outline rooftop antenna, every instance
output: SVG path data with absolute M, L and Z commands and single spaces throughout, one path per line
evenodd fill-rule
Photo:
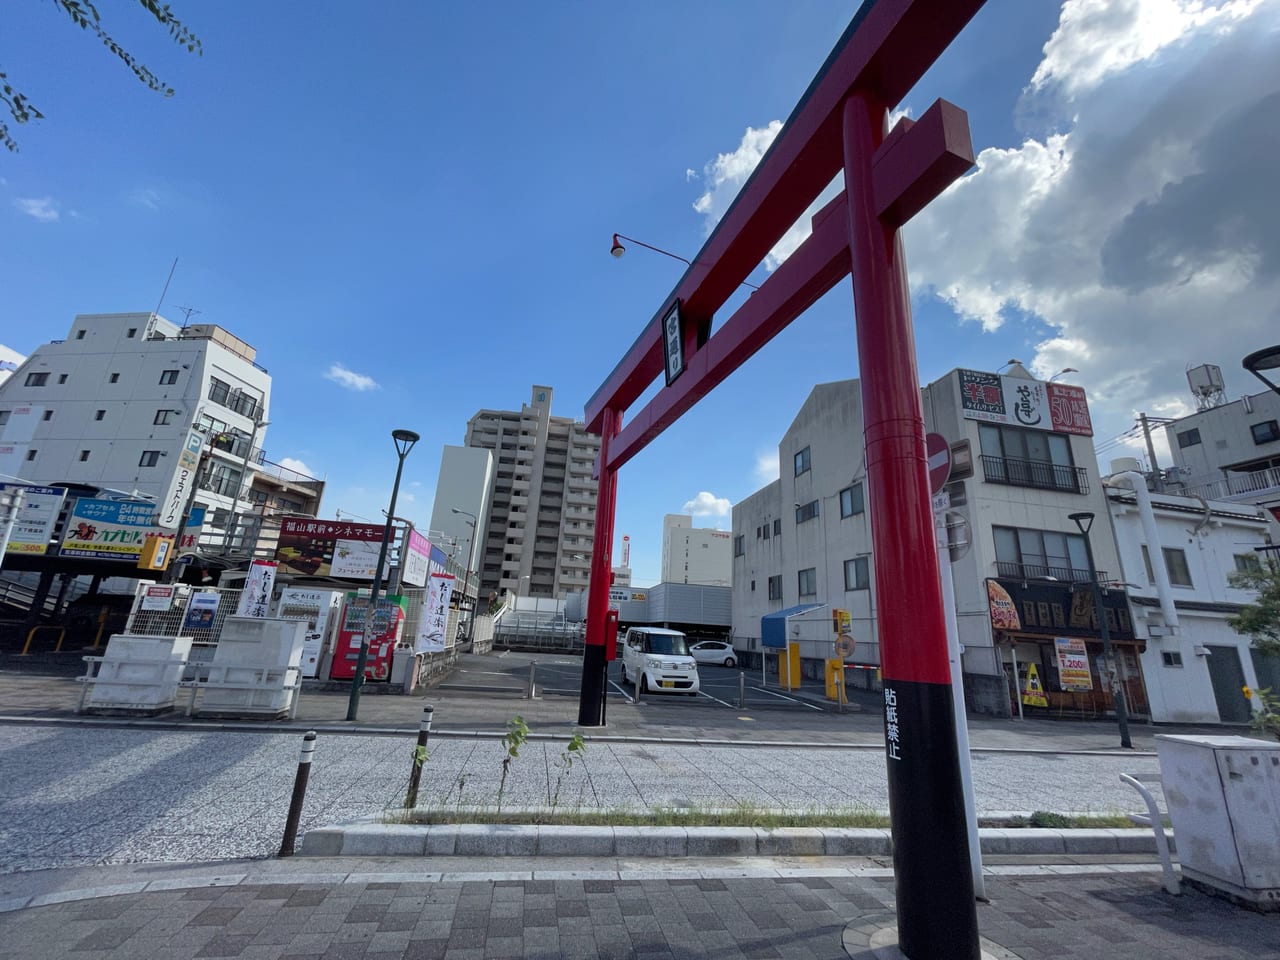
M 184 314 L 184 321 L 182 326 L 182 330 L 185 330 L 189 324 L 192 315 L 198 315 L 202 313 L 202 311 L 196 308 L 187 306 L 180 306 L 176 308 Z
M 153 317 L 157 316 L 161 308 L 173 275 L 176 270 L 178 259 L 176 256 L 163 288 L 158 304 L 152 314 Z

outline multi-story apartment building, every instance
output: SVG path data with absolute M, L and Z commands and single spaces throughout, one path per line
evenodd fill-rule
M 694 528 L 691 515 L 664 515 L 662 546 L 662 582 L 720 586 L 730 586 L 732 573 L 731 538 L 730 532 L 708 528 Z
M 1147 644 L 1141 662 L 1154 721 L 1189 723 L 1248 723 L 1251 711 L 1241 687 L 1280 686 L 1280 657 L 1264 655 L 1227 624 L 1228 618 L 1256 599 L 1256 594 L 1231 585 L 1232 572 L 1261 569 L 1268 544 L 1266 511 L 1253 505 L 1150 492 L 1136 461 L 1112 463 L 1127 472 L 1105 479 L 1123 574 L 1132 605 L 1136 635 Z
M 193 505 L 206 507 L 204 540 L 246 550 L 241 528 L 253 510 L 246 497 L 263 462 L 260 449 L 269 409 L 271 377 L 257 362 L 255 348 L 216 325 L 204 324 L 181 327 L 153 313 L 77 314 L 67 337 L 38 347 L 0 388 L 0 473 L 38 484 L 74 484 L 85 490 L 161 501 L 171 492 L 181 456 L 193 428 L 205 432 L 208 463 L 200 478 Z
M 1202 365 L 1188 373 L 1202 409 L 1167 424 L 1165 429 L 1174 464 L 1168 488 L 1184 494 L 1263 506 L 1280 525 L 1280 395 L 1268 390 L 1227 403 L 1221 389 L 1221 372 L 1214 365 Z M 1280 536 L 1280 526 L 1272 526 L 1273 535 Z
M 1068 515 L 1091 512 L 1098 520 L 1089 533 L 1098 576 L 1102 581 L 1119 580 L 1118 554 L 1090 440 L 1092 433 L 1084 391 L 1078 387 L 1038 381 L 1017 364 L 1003 375 L 956 369 L 921 391 L 927 430 L 941 435 L 950 447 L 953 468 L 937 518 L 947 531 L 967 700 L 971 709 L 1007 717 L 1021 706 L 1057 714 L 1096 715 L 1112 708 L 1097 674 L 1088 696 L 1057 683 L 1057 639 L 1083 640 L 1094 665 L 1102 647 L 1092 608 L 1077 601 L 1090 581 L 1085 538 Z M 812 672 L 834 653 L 831 609 L 849 611 L 855 647 L 853 662 L 879 664 L 878 603 L 911 603 L 897 584 L 876 584 L 868 504 L 859 383 L 851 380 L 816 385 L 779 444 L 780 478 L 733 507 L 733 624 L 735 645 L 744 651 L 760 650 L 764 616 L 785 614 L 785 636 L 798 642 Z M 1130 710 L 1142 716 L 1147 709 L 1135 634 L 1124 589 L 1109 590 L 1104 609 L 1125 675 Z M 1029 684 L 1046 694 L 1023 695 Z
M 468 422 L 465 446 L 490 450 L 495 461 L 488 519 L 481 542 L 480 597 L 509 592 L 519 596 L 563 597 L 567 592 L 587 589 L 595 524 L 597 482 L 592 479 L 593 466 L 600 449 L 600 436 L 586 432 L 583 422 L 551 415 L 552 387 L 534 385 L 530 402 L 517 411 L 481 409 Z

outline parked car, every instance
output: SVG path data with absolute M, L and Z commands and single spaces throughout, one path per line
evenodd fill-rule
M 733 667 L 737 665 L 736 652 L 730 643 L 719 641 L 707 640 L 694 643 L 689 648 L 690 653 L 698 664 L 707 664 L 722 665 L 726 667 Z
M 636 685 L 638 693 L 658 692 L 667 693 L 682 693 L 694 696 L 698 693 L 700 685 L 696 662 L 689 652 L 684 634 L 678 631 L 651 627 L 632 627 L 627 630 L 623 640 L 622 680 Z

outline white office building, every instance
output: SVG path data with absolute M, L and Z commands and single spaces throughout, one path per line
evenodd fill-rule
M 1079 601 L 1090 579 L 1084 538 L 1069 514 L 1090 512 L 1096 519 L 1089 533 L 1099 580 L 1123 580 L 1093 451 L 1086 396 L 1081 387 L 1038 381 L 1017 363 L 1002 374 L 956 369 L 921 391 L 926 428 L 943 436 L 954 464 L 937 520 L 947 531 L 968 708 L 1001 717 L 1023 712 L 1068 716 L 1099 716 L 1112 709 L 1095 669 L 1101 640 L 1092 604 Z M 733 507 L 733 632 L 735 646 L 746 653 L 761 650 L 766 616 L 782 619 L 787 640 L 799 643 L 806 672 L 821 677 L 822 660 L 835 656 L 832 610 L 848 610 L 856 652 L 845 662 L 873 667 L 879 664 L 878 604 L 911 602 L 901 585 L 876 583 L 868 500 L 859 381 L 849 380 L 816 385 L 778 445 L 782 476 Z M 1135 715 L 1147 714 L 1138 643 L 1124 589 L 1109 590 L 1104 606 L 1112 640 L 1125 669 L 1127 698 Z M 1091 656 L 1092 690 L 1064 689 L 1058 675 L 1058 638 L 1082 642 Z M 851 678 L 850 685 L 875 675 L 868 669 Z
M 1228 577 L 1239 570 L 1259 569 L 1265 555 L 1256 548 L 1268 546 L 1266 511 L 1248 504 L 1147 492 L 1144 479 L 1133 471 L 1107 479 L 1107 489 L 1123 572 L 1132 605 L 1137 636 L 1146 643 L 1142 664 L 1153 721 L 1177 723 L 1248 723 L 1251 709 L 1241 687 L 1280 687 L 1280 657 L 1264 656 L 1229 626 L 1226 619 L 1257 598 L 1252 592 L 1231 587 Z M 1136 460 L 1125 469 L 1136 470 Z M 1126 467 L 1121 460 L 1112 467 Z
M 153 313 L 77 314 L 66 338 L 38 347 L 0 387 L 0 473 L 38 484 L 77 484 L 118 495 L 164 500 L 179 468 L 179 458 L 193 426 L 208 436 L 209 462 L 193 505 L 206 507 L 205 536 L 219 543 L 233 513 L 251 513 L 243 496 L 258 465 L 270 402 L 271 377 L 256 361 L 256 349 L 222 328 L 208 323 L 181 327 Z M 234 531 L 230 546 L 243 547 Z
M 732 566 L 731 548 L 732 536 L 729 532 L 710 528 L 694 528 L 692 516 L 680 514 L 667 514 L 663 518 L 661 582 L 716 586 L 729 586 L 731 582 Z
M 476 536 L 476 529 L 482 532 L 487 529 L 493 478 L 493 456 L 490 450 L 480 448 L 446 445 L 442 452 L 428 536 L 462 567 L 475 573 L 480 557 L 481 539 Z

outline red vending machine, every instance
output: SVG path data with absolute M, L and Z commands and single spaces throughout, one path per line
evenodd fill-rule
M 394 649 L 402 634 L 405 620 L 405 598 L 399 594 L 379 597 L 368 641 L 369 646 L 365 676 L 366 681 L 387 681 L 390 675 Z M 368 596 L 349 592 L 345 602 L 331 672 L 331 679 L 341 680 L 354 678 L 369 603 Z

